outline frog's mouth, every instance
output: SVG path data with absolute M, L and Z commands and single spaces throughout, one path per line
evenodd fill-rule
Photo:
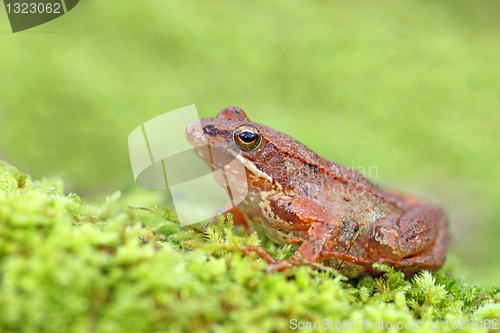
M 237 204 L 243 201 L 248 194 L 247 177 L 247 169 L 240 151 L 232 141 L 227 136 L 225 132 L 229 132 L 229 130 L 222 129 L 220 133 L 208 132 L 206 126 L 210 126 L 210 119 L 200 119 L 202 120 L 190 124 L 186 130 L 186 140 L 190 143 L 195 154 L 205 162 L 211 170 L 213 176 L 218 184 L 227 191 L 233 203 Z M 213 131 L 215 127 L 208 127 L 208 131 Z M 201 128 L 203 123 L 205 123 L 205 128 Z

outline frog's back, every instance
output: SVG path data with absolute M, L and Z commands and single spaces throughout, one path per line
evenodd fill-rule
M 373 184 L 358 171 L 344 166 L 324 158 L 296 140 L 286 134 L 265 126 L 260 125 L 266 135 L 267 143 L 254 162 L 258 168 L 266 172 L 287 191 L 297 191 L 294 193 L 319 201 L 329 209 L 339 212 L 346 209 L 359 212 L 373 209 L 377 207 L 385 212 L 398 211 L 405 208 L 405 204 L 397 197 Z

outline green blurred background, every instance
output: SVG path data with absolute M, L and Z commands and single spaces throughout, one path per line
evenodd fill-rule
M 195 104 L 201 117 L 214 116 L 221 108 L 233 105 L 243 108 L 253 120 L 286 132 L 327 158 L 350 166 L 361 167 L 377 166 L 378 173 L 371 176 L 376 183 L 428 197 L 444 206 L 452 217 L 453 228 L 452 253 L 469 283 L 481 283 L 485 286 L 500 285 L 500 205 L 500 146 L 498 131 L 500 121 L 500 1 L 312 1 L 155 1 L 125 2 L 85 0 L 67 15 L 41 26 L 12 35 L 5 10 L 0 11 L 0 157 L 36 177 L 63 174 L 68 186 L 66 191 L 78 191 L 84 198 L 98 198 L 119 189 L 126 192 L 135 188 L 128 155 L 127 139 L 130 132 L 145 121 L 163 113 L 186 105 Z

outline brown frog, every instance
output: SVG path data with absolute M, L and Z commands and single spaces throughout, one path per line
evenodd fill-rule
M 278 244 L 292 243 L 300 247 L 290 260 L 275 260 L 262 247 L 248 246 L 244 249 L 246 253 L 256 252 L 269 263 L 268 271 L 280 271 L 298 264 L 318 265 L 322 263 L 337 269 L 346 276 L 353 277 L 365 274 L 377 274 L 372 265 L 376 262 L 384 262 L 409 275 L 421 270 L 436 270 L 444 263 L 450 237 L 448 217 L 440 207 L 425 200 L 390 190 L 384 190 L 371 183 L 359 172 L 323 158 L 286 134 L 249 120 L 244 111 L 234 106 L 221 110 L 217 118 L 203 118 L 197 131 L 194 123 L 187 128 L 186 137 L 193 147 L 206 143 L 210 149 L 197 153 L 214 170 L 222 167 L 237 157 L 243 164 L 247 182 L 248 194 L 242 202 L 237 205 L 238 210 Z M 227 191 L 231 191 L 224 179 L 216 179 Z

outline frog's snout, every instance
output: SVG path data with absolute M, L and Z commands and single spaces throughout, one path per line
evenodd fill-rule
M 188 125 L 186 129 L 185 134 L 186 140 L 190 143 L 193 148 L 196 147 L 202 146 L 207 144 L 206 139 L 203 132 L 202 126 L 200 121 L 198 120 Z

